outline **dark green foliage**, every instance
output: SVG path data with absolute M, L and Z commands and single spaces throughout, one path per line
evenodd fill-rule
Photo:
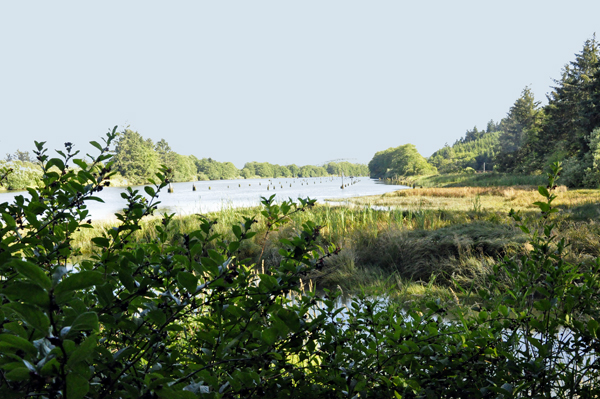
M 503 172 L 521 172 L 534 170 L 539 167 L 540 154 L 538 155 L 540 144 L 539 136 L 543 115 L 539 107 L 540 102 L 535 101 L 533 94 L 527 86 L 523 91 L 521 95 L 510 109 L 508 115 L 502 122 L 502 132 L 499 137 L 496 157 L 495 161 L 498 169 Z M 532 162 L 534 165 L 527 164 Z
M 464 138 L 464 142 L 468 142 L 477 140 L 483 137 L 483 135 L 487 132 L 483 131 L 478 131 L 477 127 L 475 126 L 472 131 L 467 130 L 467 131 Z
M 576 55 L 575 60 L 565 65 L 560 79 L 555 81 L 556 85 L 548 97 L 549 103 L 545 109 L 548 119 L 543 129 L 545 139 L 551 142 L 552 146 L 561 147 L 567 150 L 568 155 L 581 155 L 587 151 L 587 145 L 584 138 L 597 126 L 598 119 L 592 115 L 595 109 L 598 93 L 593 91 L 598 89 L 598 75 L 600 48 L 594 36 L 585 42 L 582 51 Z
M 479 138 L 471 140 L 459 140 L 451 147 L 446 144 L 443 148 L 435 152 L 428 160 L 429 163 L 436 167 L 440 173 L 451 173 L 462 172 L 468 167 L 472 168 L 477 171 L 483 171 L 485 164 L 485 170 L 489 171 L 493 170 L 495 157 L 495 152 L 497 151 L 498 141 L 501 132 L 481 132 Z

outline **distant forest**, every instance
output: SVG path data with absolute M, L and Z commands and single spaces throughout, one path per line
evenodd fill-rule
M 331 175 L 362 176 L 369 176 L 369 170 L 367 165 L 347 162 L 332 162 L 319 166 L 310 165 L 298 166 L 294 164 L 288 165 L 279 165 L 266 162 L 247 162 L 242 169 L 236 168 L 232 162 L 219 162 L 210 158 L 199 159 L 193 155 L 187 156 L 179 154 L 173 151 L 166 140 L 162 139 L 156 143 L 149 139 L 144 138 L 141 134 L 130 129 L 125 129 L 119 133 L 113 159 L 114 163 L 113 167 L 117 174 L 113 177 L 115 181 L 125 184 L 135 185 L 147 183 L 149 179 L 153 177 L 161 165 L 167 166 L 171 171 L 174 181 L 216 180 L 229 179 L 275 178 L 284 177 L 319 177 Z M 32 158 L 29 152 L 17 150 L 14 154 L 7 154 L 4 160 L 0 160 L 0 166 L 6 166 L 13 170 L 4 182 L 4 188 L 14 190 L 35 186 L 41 180 L 42 172 L 36 160 Z
M 546 106 L 541 107 L 529 87 L 525 87 L 520 96 L 509 110 L 506 117 L 499 122 L 490 121 L 484 130 L 473 128 L 451 146 L 447 144 L 425 160 L 410 144 L 377 152 L 369 164 L 370 176 L 377 178 L 391 178 L 423 174 L 444 173 L 493 171 L 515 174 L 539 174 L 546 170 L 551 163 L 558 161 L 563 162 L 562 182 L 572 187 L 600 188 L 600 58 L 599 45 L 595 35 L 584 43 L 582 51 L 574 55 L 575 59 L 566 64 L 559 79 L 555 79 Z

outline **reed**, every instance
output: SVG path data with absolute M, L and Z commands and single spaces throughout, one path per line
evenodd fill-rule
M 266 224 L 258 208 L 235 208 L 224 206 L 221 211 L 204 215 L 216 221 L 214 232 L 228 238 L 232 225 L 247 217 L 257 219 L 253 229 L 258 234 L 252 239 L 244 242 L 240 249 L 240 257 L 253 259 L 257 264 L 276 265 L 280 260 L 280 239 L 294 236 L 304 223 L 311 221 L 322 227 L 319 239 L 322 246 L 335 245 L 341 249 L 339 256 L 328 259 L 323 270 L 308 277 L 324 288 L 342 287 L 347 292 L 385 285 L 399 287 L 397 281 L 402 281 L 403 287 L 412 284 L 427 284 L 435 278 L 435 289 L 462 286 L 479 285 L 498 259 L 506 255 L 515 255 L 523 245 L 523 234 L 514 228 L 507 211 L 513 208 L 527 214 L 533 212 L 529 205 L 540 197 L 533 189 L 509 187 L 491 187 L 487 188 L 441 188 L 406 190 L 379 196 L 348 199 L 341 205 L 319 205 L 307 211 L 293 214 L 286 226 L 265 238 Z M 558 223 L 557 234 L 572 242 L 570 259 L 580 260 L 600 256 L 600 190 L 564 190 L 554 202 L 563 211 L 556 216 Z M 116 226 L 116 221 L 94 221 L 91 229 L 84 229 L 73 236 L 73 245 L 80 249 L 82 256 L 89 256 L 94 251 L 90 239 Z M 197 229 L 200 224 L 196 215 L 174 216 L 166 245 L 184 241 L 184 235 Z M 161 223 L 162 217 L 156 216 L 143 222 L 140 229 L 131 238 L 133 242 L 151 241 L 157 242 L 156 226 Z M 445 291 L 451 300 L 451 292 Z
M 524 175 L 508 174 L 493 172 L 485 173 L 468 174 L 462 173 L 442 174 L 425 176 L 421 176 L 407 180 L 407 185 L 413 184 L 423 187 L 457 187 L 500 186 L 536 186 L 545 184 L 546 180 L 545 175 Z

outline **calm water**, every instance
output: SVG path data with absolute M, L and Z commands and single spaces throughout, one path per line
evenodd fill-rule
M 231 180 L 173 183 L 174 193 L 168 193 L 166 189 L 159 194 L 159 209 L 182 215 L 216 211 L 226 207 L 247 207 L 259 205 L 261 196 L 268 197 L 275 194 L 277 200 L 282 201 L 290 198 L 309 197 L 323 203 L 323 199 L 342 198 L 370 195 L 380 195 L 385 193 L 407 188 L 406 186 L 382 184 L 381 182 L 364 177 L 352 179 L 344 178 L 344 183 L 349 185 L 341 190 L 341 177 L 328 177 L 326 178 L 298 178 Z M 125 200 L 119 195 L 126 190 L 121 187 L 110 187 L 104 189 L 99 196 L 106 202 L 102 203 L 92 201 L 86 202 L 93 219 L 110 219 L 125 206 Z M 11 202 L 15 195 L 27 195 L 27 191 L 0 193 L 0 202 Z M 144 194 L 143 186 L 132 187 Z M 195 184 L 196 191 L 192 191 Z

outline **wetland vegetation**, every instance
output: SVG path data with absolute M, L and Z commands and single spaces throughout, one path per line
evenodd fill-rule
M 565 71 L 542 109 L 526 88 L 501 123 L 490 122 L 485 132 L 473 129 L 462 139 L 426 160 L 409 144 L 376 153 L 368 168 L 374 177 L 412 182 L 417 188 L 378 196 L 347 199 L 343 205 L 319 205 L 307 198 L 276 203 L 274 197 L 264 198 L 260 208 L 227 209 L 211 214 L 188 216 L 157 214 L 158 197 L 177 176 L 205 175 L 228 176 L 232 165 L 171 157 L 166 142 L 154 145 L 133 132 L 109 131 L 95 159 L 81 160 L 70 142 L 53 159 L 41 143 L 36 143 L 36 187 L 0 207 L 0 393 L 1 397 L 84 398 L 256 398 L 260 397 L 353 398 L 591 398 L 600 396 L 600 218 L 598 178 L 600 79 L 597 44 L 594 37 Z M 87 205 L 119 173 L 128 180 L 148 181 L 144 196 L 130 188 L 123 195 L 127 203 L 117 222 L 91 222 Z M 124 147 L 129 136 L 146 155 L 130 159 L 109 151 L 115 143 Z M 280 166 L 252 164 L 245 167 L 247 175 L 288 173 Z M 0 181 L 6 184 L 16 171 L 9 165 L 1 165 Z M 347 304 L 339 305 L 342 292 L 353 294 Z M 127 161 L 137 173 L 128 175 L 122 168 Z M 474 173 L 485 164 L 493 173 Z M 320 169 L 305 173 L 330 173 Z
M 590 204 L 575 198 L 560 204 L 554 192 L 559 165 L 549 174 L 548 187 L 538 188 L 537 215 L 525 204 L 520 212 L 494 212 L 473 201 L 472 209 L 442 210 L 423 207 L 414 193 L 403 197 L 415 200 L 416 209 L 382 212 L 371 207 L 316 207 L 312 199 L 274 203 L 273 197 L 264 200 L 261 209 L 234 210 L 187 219 L 166 214 L 143 221 L 157 210 L 157 194 L 168 186 L 168 169 L 163 167 L 152 186 L 144 187 L 151 200 L 130 189 L 125 195 L 128 204 L 115 225 L 91 226 L 86 205 L 110 178 L 110 155 L 103 152 L 90 165 L 76 159 L 71 144 L 62 158 L 47 157 L 42 143 L 37 145 L 43 173 L 39 189 L 29 189 L 30 198 L 16 197 L 14 203 L 1 203 L 0 262 L 1 272 L 0 391 L 2 397 L 93 398 L 295 397 L 414 398 L 439 397 L 595 397 L 599 394 L 600 374 L 597 354 L 600 302 L 600 260 L 584 250 L 596 243 L 582 240 L 576 245 L 586 256 L 571 251 L 561 235 L 573 238 L 583 233 L 576 216 L 560 217 L 558 205 L 573 211 Z M 357 291 L 348 305 L 340 306 L 341 290 L 304 290 L 304 281 L 321 281 L 324 286 L 351 284 L 373 281 L 370 289 Z M 502 193 L 476 188 L 476 198 L 488 196 L 517 205 L 533 194 L 527 190 Z M 451 191 L 422 190 L 432 198 L 459 197 L 469 201 L 464 189 Z M 371 288 L 378 284 L 405 294 L 396 297 Z M 107 145 L 116 135 L 115 130 L 106 137 Z M 68 168 L 69 160 L 81 169 Z

